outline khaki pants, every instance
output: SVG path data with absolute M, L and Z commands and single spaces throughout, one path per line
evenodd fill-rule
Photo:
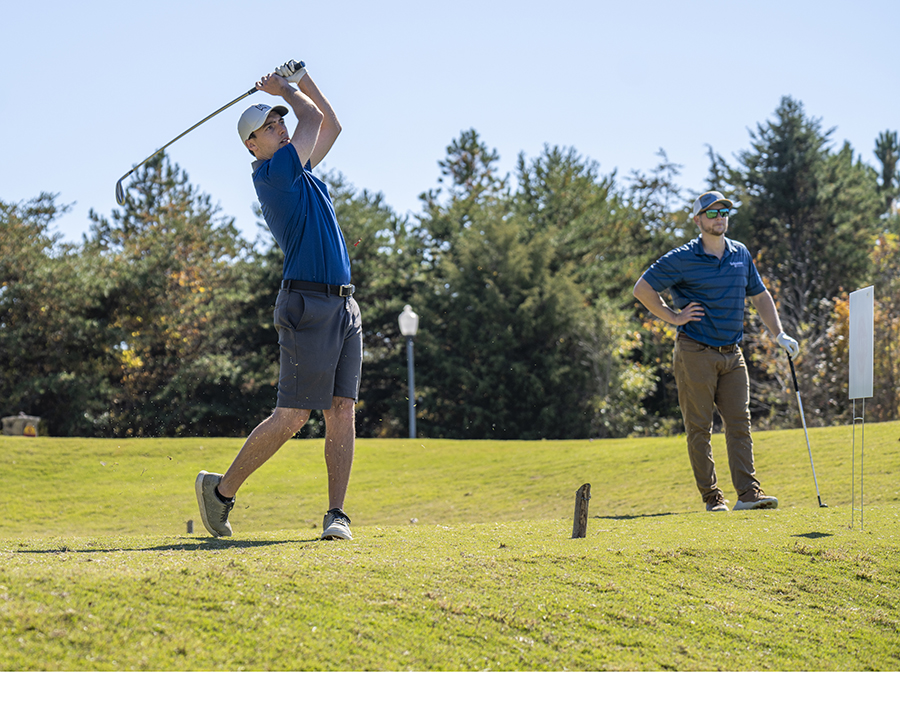
M 730 353 L 722 353 L 680 335 L 675 344 L 673 363 L 679 401 L 686 430 L 689 456 L 697 486 L 704 501 L 721 492 L 718 485 L 711 445 L 714 408 L 718 409 L 724 425 L 729 466 L 733 485 L 739 498 L 760 487 L 755 474 L 749 410 L 749 379 L 744 359 L 739 347 Z

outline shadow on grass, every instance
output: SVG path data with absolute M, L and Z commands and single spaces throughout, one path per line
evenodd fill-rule
M 595 519 L 618 520 L 626 520 L 662 517 L 675 515 L 675 513 L 669 512 L 667 513 L 646 514 L 630 515 L 618 515 L 613 516 L 611 515 L 590 517 Z
M 298 539 L 251 540 L 227 540 L 210 537 L 202 537 L 186 542 L 175 543 L 144 547 L 119 547 L 89 546 L 72 548 L 67 546 L 52 547 L 41 549 L 18 548 L 13 553 L 28 554 L 62 554 L 66 553 L 79 554 L 128 552 L 203 551 L 221 551 L 233 549 L 253 548 L 286 544 L 308 544 L 320 542 L 320 538 Z
M 830 537 L 835 535 L 831 533 L 815 532 L 811 532 L 803 534 L 797 534 L 791 535 L 796 538 L 801 538 L 816 539 Z

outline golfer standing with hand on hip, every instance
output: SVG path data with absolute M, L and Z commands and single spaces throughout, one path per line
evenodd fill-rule
M 717 408 L 723 420 L 732 482 L 739 498 L 734 509 L 776 508 L 779 500 L 762 492 L 755 472 L 749 408 L 749 377 L 740 346 L 743 335 L 745 297 L 749 297 L 766 326 L 776 337 L 778 344 L 794 358 L 800 353 L 797 341 L 785 334 L 773 299 L 763 284 L 746 246 L 725 236 L 733 203 L 716 190 L 701 195 L 693 204 L 693 220 L 700 230 L 700 236 L 664 255 L 643 274 L 634 287 L 634 296 L 655 316 L 678 327 L 674 351 L 673 366 L 680 405 L 686 430 L 689 456 L 697 486 L 708 511 L 729 511 L 718 483 L 711 448 L 713 409 Z M 676 309 L 667 306 L 659 292 L 670 289 Z
M 327 154 L 342 129 L 333 108 L 307 73 L 303 64 L 292 61 L 260 79 L 255 88 L 282 99 L 291 108 L 258 104 L 247 109 L 239 119 L 238 130 L 243 143 L 253 155 L 252 177 L 264 218 L 284 254 L 283 279 L 274 310 L 280 348 L 280 371 L 276 409 L 253 431 L 224 475 L 200 471 L 195 486 L 202 519 L 210 534 L 220 537 L 233 535 L 228 518 L 241 484 L 305 425 L 313 409 L 322 409 L 326 426 L 325 457 L 328 479 L 329 509 L 323 520 L 322 539 L 351 539 L 350 520 L 342 510 L 352 467 L 355 444 L 355 406 L 359 393 L 362 359 L 362 330 L 360 314 L 350 282 L 350 264 L 346 246 L 326 185 L 310 173 Z M 289 134 L 283 119 L 292 110 L 298 122 L 293 134 Z

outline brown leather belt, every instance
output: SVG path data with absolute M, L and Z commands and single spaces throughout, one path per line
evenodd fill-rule
M 739 345 L 737 344 L 733 344 L 721 346 L 712 346 L 696 340 L 682 333 L 679 333 L 678 338 L 679 339 L 690 341 L 709 349 L 722 353 L 732 353 L 737 352 Z

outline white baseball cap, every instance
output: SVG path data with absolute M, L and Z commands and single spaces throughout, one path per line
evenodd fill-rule
M 289 111 L 286 107 L 280 105 L 273 107 L 263 104 L 259 104 L 249 107 L 241 116 L 238 123 L 238 131 L 241 138 L 242 142 L 246 142 L 252 133 L 263 126 L 270 112 L 274 111 L 283 117 L 287 115 Z

